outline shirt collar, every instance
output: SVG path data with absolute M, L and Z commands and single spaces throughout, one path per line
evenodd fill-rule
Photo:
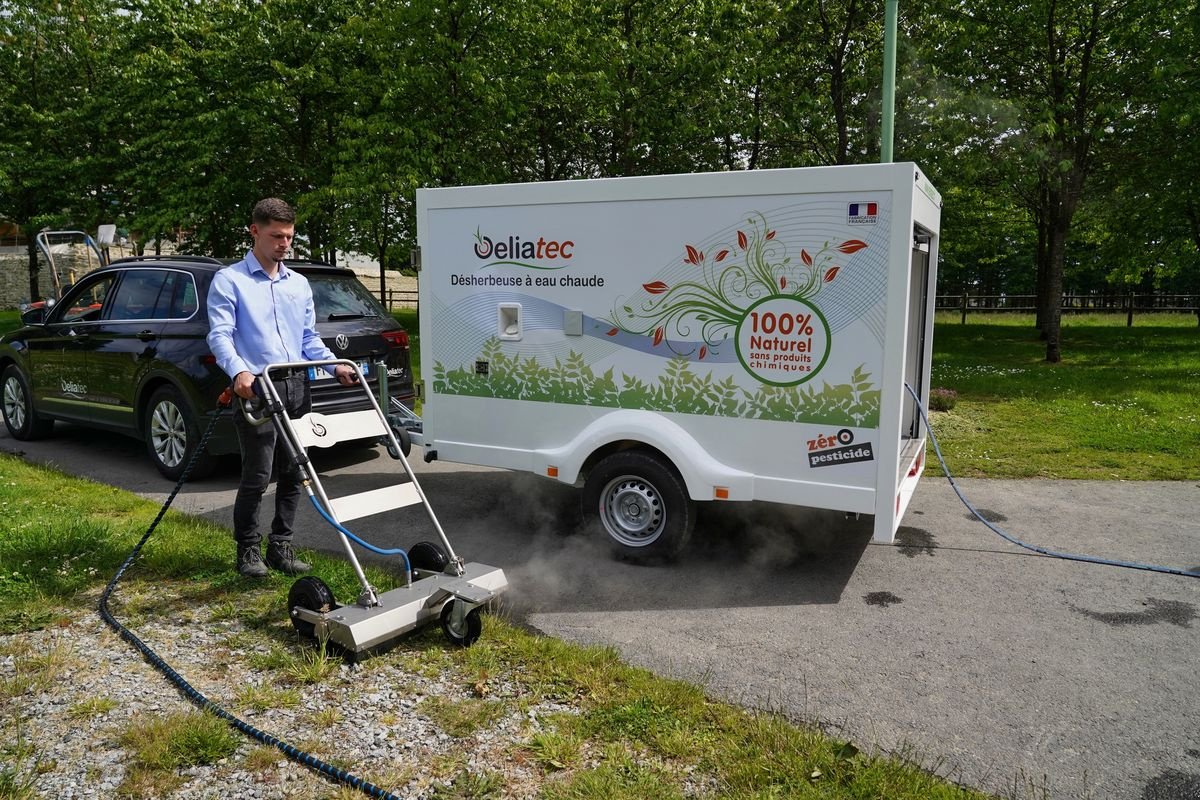
M 248 271 L 252 274 L 256 272 L 261 272 L 265 277 L 270 278 L 263 266 L 258 260 L 252 250 L 247 252 L 245 259 L 247 265 Z M 290 272 L 284 263 L 279 264 L 279 270 L 276 278 L 280 280 L 287 278 Z

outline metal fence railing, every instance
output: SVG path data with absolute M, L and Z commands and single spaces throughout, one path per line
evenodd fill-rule
M 1128 326 L 1133 324 L 1134 315 L 1138 313 L 1196 313 L 1200 325 L 1200 294 L 1131 294 L 1064 294 L 1061 309 L 1064 314 L 1081 313 L 1126 314 Z M 964 324 L 968 314 L 1015 313 L 1037 313 L 1036 295 L 1014 295 L 1002 294 L 988 295 L 963 293 L 958 295 L 937 295 L 935 308 L 939 311 L 958 311 L 962 320 Z
M 382 295 L 378 287 L 371 290 L 374 295 L 388 310 L 401 309 L 418 309 L 418 291 L 410 289 L 396 289 L 388 288 Z

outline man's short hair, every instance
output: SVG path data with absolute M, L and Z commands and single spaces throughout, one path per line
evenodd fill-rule
M 295 212 L 286 202 L 278 198 L 266 198 L 258 202 L 255 206 L 252 213 L 252 223 L 259 225 L 264 225 L 274 221 L 290 224 L 295 224 Z

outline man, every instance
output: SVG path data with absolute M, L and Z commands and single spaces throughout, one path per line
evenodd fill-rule
M 255 205 L 249 230 L 254 245 L 242 260 L 216 273 L 208 294 L 209 333 L 207 340 L 219 366 L 230 376 L 236 397 L 253 400 L 255 382 L 268 364 L 336 358 L 315 331 L 315 314 L 311 287 L 303 276 L 282 264 L 294 237 L 295 213 L 286 202 L 272 197 Z M 302 488 L 299 468 L 287 458 L 273 424 L 251 426 L 240 412 L 233 415 L 242 455 L 241 478 L 234 506 L 234 534 L 237 545 L 236 571 L 247 577 L 266 577 L 269 567 L 292 575 L 310 570 L 310 566 L 296 558 L 292 546 L 293 523 Z M 304 369 L 290 372 L 273 371 L 271 377 L 290 417 L 300 417 L 310 409 L 310 394 Z M 265 559 L 260 548 L 259 509 L 278 453 L 283 453 L 278 464 L 275 509 Z M 351 367 L 337 364 L 334 376 L 348 386 L 357 379 Z

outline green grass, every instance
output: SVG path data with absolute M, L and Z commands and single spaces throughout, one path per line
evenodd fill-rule
M 117 792 L 124 797 L 151 798 L 164 796 L 184 782 L 180 769 L 198 765 L 210 765 L 233 754 L 242 741 L 241 736 L 224 721 L 214 715 L 198 711 L 188 711 L 161 717 L 134 716 L 119 738 L 121 744 L 132 752 L 132 764 Z
M 6 310 L 0 312 L 0 335 L 16 329 L 20 327 L 20 319 L 18 310 Z
M 541 798 L 785 797 L 983 798 L 921 770 L 910 761 L 860 753 L 854 746 L 770 714 L 751 712 L 710 700 L 700 688 L 626 665 L 612 648 L 580 646 L 535 635 L 494 616 L 485 614 L 483 639 L 468 650 L 446 647 L 436 626 L 408 639 L 369 666 L 431 675 L 483 697 L 493 685 L 519 684 L 518 700 L 438 698 L 419 708 L 453 737 L 475 737 L 539 703 L 563 704 L 574 712 L 542 715 L 538 729 L 529 726 L 515 750 L 541 766 Z M 29 524 L 0 540 L 0 573 L 11 579 L 0 595 L 0 614 L 9 632 L 19 630 L 29 603 L 89 606 L 77 594 L 101 588 L 157 510 L 155 504 L 121 491 L 0 455 L 0 499 Z M 143 616 L 197 613 L 200 620 L 211 621 L 211 611 L 193 611 L 201 603 L 217 606 L 224 621 L 231 618 L 226 592 L 237 592 L 242 637 L 255 655 L 244 656 L 252 667 L 275 671 L 285 684 L 308 684 L 320 691 L 344 692 L 341 675 L 317 648 L 298 645 L 286 621 L 287 577 L 250 582 L 232 576 L 232 544 L 228 531 L 204 521 L 169 513 L 114 601 L 114 613 L 125 622 L 124 597 L 134 602 L 154 586 L 155 606 L 138 608 Z M 225 723 L 196 711 L 132 722 L 120 739 L 132 756 L 120 794 L 132 797 L 161 797 L 176 789 L 187 766 L 226 758 L 243 742 Z M 460 759 L 434 755 L 405 767 L 443 782 L 435 790 L 438 797 L 493 797 L 506 793 L 502 776 L 470 768 Z M 62 648 L 41 654 L 16 640 L 2 649 L 17 666 L 4 694 L 12 702 L 73 666 L 78 654 Z M 240 708 L 291 705 L 294 695 L 285 687 L 276 695 L 265 689 L 230 693 Z M 317 571 L 327 580 L 346 564 L 314 554 Z M 78 717 L 105 712 L 107 703 L 73 708 Z M 23 771 L 3 776 L 17 793 L 27 782 Z M 341 717 L 329 711 L 322 725 L 335 725 Z M 686 787 L 707 786 L 699 795 Z
M 158 505 L 116 488 L 84 481 L 54 470 L 35 466 L 10 455 L 0 454 L 0 513 L 6 521 L 4 536 L 0 536 L 0 634 L 49 626 L 63 613 L 60 609 L 82 591 L 101 586 L 110 579 L 157 514 Z M 201 518 L 169 512 L 148 542 L 114 598 L 114 608 L 123 611 L 126 599 L 134 613 L 142 613 L 137 587 L 142 580 L 178 579 L 201 582 L 206 601 L 220 601 L 226 594 L 235 599 L 245 621 L 279 620 L 293 579 L 279 573 L 258 581 L 239 577 L 232 569 L 236 549 L 229 530 Z M 305 552 L 337 597 L 355 597 L 360 590 L 351 566 L 343 559 Z M 367 576 L 382 591 L 401 584 L 402 576 L 372 567 Z
M 938 316 L 934 342 L 931 388 L 947 388 L 958 392 L 954 410 L 934 415 L 933 425 L 952 472 L 959 476 L 1143 480 L 1195 480 L 1200 477 L 1200 334 L 1193 315 L 1145 315 L 1132 328 L 1125 327 L 1123 317 L 1094 315 L 1064 317 L 1062 359 L 1058 365 L 1044 362 L 1044 347 L 1028 316 L 996 315 L 962 325 L 953 317 Z
M 499 701 L 475 699 L 453 700 L 443 697 L 430 697 L 422 701 L 417 710 L 428 718 L 449 735 L 458 738 L 468 736 L 500 719 L 506 712 L 505 704 Z

